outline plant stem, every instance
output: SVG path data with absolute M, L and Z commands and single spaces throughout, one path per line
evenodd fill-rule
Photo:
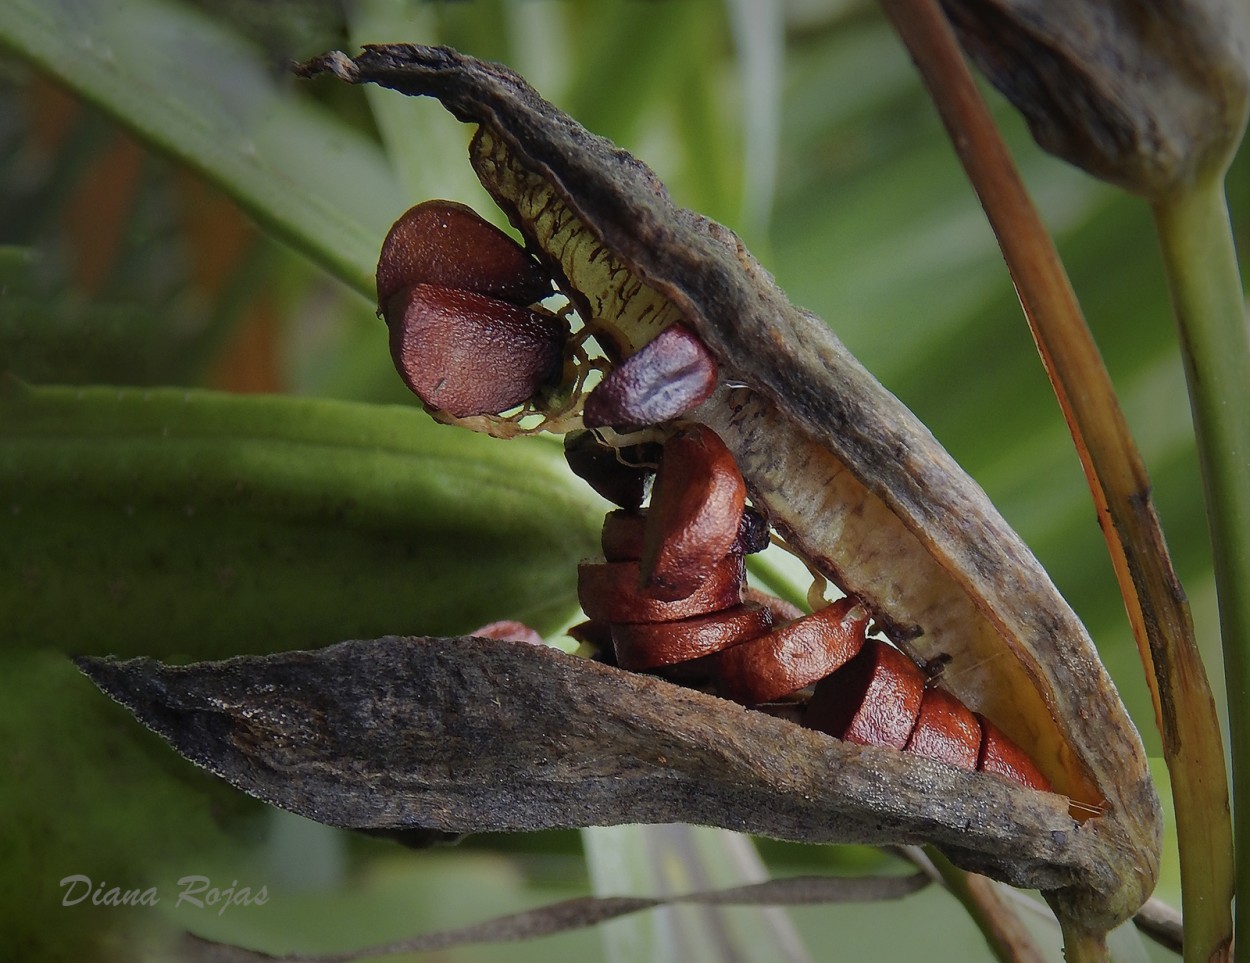
M 936 847 L 928 846 L 923 852 L 951 894 L 963 905 L 969 916 L 982 932 L 994 956 L 1003 963 L 1041 963 L 1045 958 L 1017 913 L 1003 898 L 999 891 L 999 884 L 985 877 L 962 870 L 953 864 Z
M 1234 801 L 1244 810 L 1250 803 L 1250 668 L 1250 382 L 1250 332 L 1221 176 L 1155 202 L 1153 209 L 1182 348 L 1205 496 L 1219 606 L 1229 710 Z M 1243 815 L 1236 826 L 1237 880 L 1242 894 L 1250 894 L 1250 820 Z M 1242 947 L 1250 947 L 1250 898 L 1238 899 L 1236 927 Z M 1187 919 L 1192 909 L 1185 891 L 1184 912 Z
M 1233 894 L 1232 836 L 1222 742 L 1213 700 L 1194 638 L 1187 602 L 1175 574 L 1149 494 L 1149 480 L 1105 368 L 1056 251 L 967 68 L 949 25 L 934 0 L 882 0 L 882 5 L 915 60 L 998 239 L 1043 362 L 1070 429 L 1084 469 L 1152 693 L 1172 785 L 1176 812 L 1185 916 L 1185 960 L 1206 961 L 1227 954 L 1232 934 L 1231 902 Z M 1247 367 L 1240 376 L 1212 388 L 1241 391 L 1247 382 Z M 1244 526 L 1249 523 L 1243 501 L 1239 539 L 1243 552 L 1250 546 Z M 1187 215 L 1188 230 L 1199 234 L 1210 228 Z M 1242 494 L 1246 483 L 1246 443 L 1242 441 Z M 1214 285 L 1198 284 L 1195 276 L 1189 283 L 1202 288 L 1204 304 Z M 1179 203 L 1167 209 L 1174 217 L 1191 208 Z M 1068 959 L 1085 958 L 1082 948 L 1071 947 Z M 1243 568 L 1234 588 L 1250 584 Z M 1184 247 L 1197 252 L 1202 244 L 1194 237 Z M 1065 938 L 1080 936 L 1065 926 Z

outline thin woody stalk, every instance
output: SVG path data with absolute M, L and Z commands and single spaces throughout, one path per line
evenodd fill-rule
M 1056 252 L 967 69 L 948 24 L 933 0 L 883 0 L 883 7 L 917 63 L 998 239 L 1043 361 L 1069 425 L 1088 480 L 1154 698 L 1176 805 L 1186 927 L 1186 960 L 1207 960 L 1227 951 L 1231 935 L 1230 903 L 1233 891 L 1232 841 L 1222 745 L 1214 705 L 1194 639 L 1187 602 L 1173 571 L 1149 496 L 1149 482 L 1111 384 Z M 1092 947 L 1072 944 L 1069 932 L 1069 951 L 1091 959 Z
M 958 900 L 981 931 L 992 953 L 1003 963 L 1044 963 L 1044 957 L 1029 931 L 1014 909 L 1003 899 L 996 883 L 983 876 L 967 872 L 955 866 L 941 853 L 931 846 L 924 849 L 924 856 L 954 898 Z
M 1243 809 L 1250 800 L 1250 767 L 1246 760 L 1250 730 L 1250 594 L 1245 590 L 1250 583 L 1250 407 L 1246 402 L 1246 386 L 1250 384 L 1250 334 L 1221 177 L 1214 177 L 1154 203 L 1153 210 L 1180 336 L 1203 480 L 1219 604 L 1230 721 L 1234 797 Z M 1238 900 L 1237 925 L 1243 944 L 1250 939 L 1250 900 Z M 1250 855 L 1250 821 L 1244 817 L 1237 822 L 1236 852 Z M 1241 893 L 1250 893 L 1250 858 L 1238 860 L 1238 881 Z

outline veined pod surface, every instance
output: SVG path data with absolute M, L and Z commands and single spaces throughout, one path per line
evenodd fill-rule
M 368 46 L 356 60 L 335 52 L 303 66 L 306 75 L 328 70 L 351 83 L 375 82 L 408 94 L 436 96 L 459 119 L 480 125 L 469 152 L 479 178 L 587 322 L 606 333 L 617 356 L 628 357 L 678 320 L 689 326 L 714 356 L 723 386 L 688 417 L 712 427 L 729 448 L 745 478 L 752 502 L 807 562 L 864 603 L 875 623 L 922 658 L 950 657 L 943 683 L 971 709 L 990 718 L 1034 759 L 1057 791 L 1073 802 L 1066 829 L 1055 825 L 1053 796 L 1025 791 L 1011 795 L 1011 811 L 995 814 L 1030 834 L 1049 824 L 1072 856 L 1069 878 L 1036 880 L 1068 925 L 1100 933 L 1127 917 L 1150 895 L 1158 869 L 1160 811 L 1139 739 L 1083 627 L 1025 545 L 922 424 L 857 362 L 823 323 L 791 304 L 730 230 L 673 205 L 650 169 L 556 110 L 511 71 L 439 47 Z M 934 763 L 885 750 L 868 753 L 838 748 L 848 766 L 872 765 L 874 778 L 895 791 L 890 817 L 902 837 L 931 839 L 964 865 L 1019 883 L 1028 876 L 990 835 L 978 836 L 990 790 L 960 800 L 915 790 L 932 776 Z M 845 801 L 836 788 L 824 803 L 833 810 Z M 785 830 L 756 823 L 749 828 L 784 836 Z

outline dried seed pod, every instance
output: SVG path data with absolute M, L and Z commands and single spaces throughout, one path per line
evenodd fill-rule
M 736 540 L 745 503 L 745 484 L 731 454 L 714 431 L 698 424 L 675 434 L 665 443 L 657 475 L 644 538 L 641 569 L 645 593 L 657 599 L 671 600 L 685 597 L 707 576 L 708 568 L 729 551 Z
M 905 747 L 916 725 L 925 691 L 925 676 L 910 659 L 897 650 L 877 640 L 868 640 L 858 654 L 839 671 L 818 683 L 805 717 L 806 725 L 847 741 L 871 745 L 885 745 L 901 750 Z
M 526 401 L 559 372 L 567 329 L 562 319 L 470 292 L 419 283 L 392 298 L 387 307 L 392 359 L 406 384 L 425 404 L 458 417 L 499 413 Z
M 757 604 L 746 603 L 730 609 L 682 620 L 647 624 L 617 624 L 612 626 L 611 632 L 618 662 L 622 668 L 640 671 L 689 661 L 713 654 L 740 642 L 766 634 L 773 627 L 769 610 Z
M 846 664 L 863 647 L 868 619 L 867 611 L 854 598 L 844 598 L 819 611 L 801 618 L 760 638 L 741 643 L 720 653 L 718 668 L 722 692 L 726 697 L 747 705 L 769 702 L 794 692 L 822 679 Z
M 583 418 L 587 427 L 608 427 L 631 430 L 676 419 L 696 407 L 711 395 L 717 384 L 717 363 L 695 334 L 684 325 L 676 324 L 665 330 L 636 353 L 614 368 L 594 390 L 586 401 Z
M 384 312 L 394 295 L 416 284 L 429 284 L 469 291 L 521 306 L 537 302 L 551 293 L 551 281 L 538 263 L 516 242 L 464 204 L 443 200 L 430 200 L 414 206 L 398 219 L 387 234 L 381 250 L 376 275 L 379 314 Z
M 649 492 L 655 471 L 644 463 L 658 461 L 659 446 L 637 445 L 618 450 L 602 444 L 591 431 L 575 431 L 565 435 L 564 446 L 565 458 L 571 470 L 590 485 L 602 497 L 626 509 L 639 509 Z
M 650 169 L 547 103 L 515 73 L 441 47 L 369 46 L 356 58 L 332 52 L 300 68 L 307 75 L 329 70 L 349 83 L 380 83 L 408 94 L 435 96 L 460 119 L 480 125 L 469 152 L 482 183 L 577 306 L 629 355 L 679 319 L 694 330 L 732 380 L 698 409 L 698 420 L 715 429 L 733 452 L 755 501 L 794 550 L 843 590 L 863 599 L 877 625 L 927 660 L 948 652 L 955 672 L 946 674 L 954 694 L 992 716 L 1006 733 L 1023 740 L 1072 807 L 1062 814 L 1051 795 L 1013 790 L 956 770 L 938 774 L 905 753 L 863 753 L 822 746 L 820 756 L 847 764 L 819 798 L 818 813 L 833 813 L 848 838 L 880 842 L 893 831 L 934 842 L 963 867 L 1043 890 L 1069 932 L 1099 935 L 1132 915 L 1154 887 L 1159 861 L 1160 810 L 1140 741 L 1084 628 L 1029 550 L 916 417 L 863 368 L 820 320 L 792 305 L 732 232 L 674 204 Z M 801 838 L 805 829 L 757 804 L 746 819 L 702 818 L 723 825 L 762 827 L 769 834 Z M 901 802 L 883 831 L 879 808 L 883 790 Z M 775 812 L 790 812 L 805 801 L 797 790 Z M 768 726 L 757 726 L 750 738 L 765 740 Z M 934 793 L 935 784 L 961 791 Z
M 713 565 L 702 582 L 685 598 L 670 600 L 655 599 L 640 590 L 639 562 L 634 561 L 612 562 L 583 561 L 578 568 L 578 596 L 583 610 L 590 620 L 612 623 L 668 622 L 723 610 L 740 604 L 745 572 L 741 556 L 726 555 Z

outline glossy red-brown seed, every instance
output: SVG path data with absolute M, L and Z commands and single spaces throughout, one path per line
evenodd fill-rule
M 682 324 L 676 324 L 666 329 L 632 356 L 614 368 L 594 390 L 586 401 L 582 420 L 589 427 L 611 427 L 629 430 L 658 424 L 678 418 L 704 401 L 715 389 L 717 381 L 717 362 L 693 332 Z
M 722 692 L 734 701 L 750 705 L 776 700 L 823 678 L 847 663 L 864 645 L 868 614 L 856 599 L 846 598 L 756 639 L 740 643 L 721 652 L 719 658 L 719 673 Z
M 513 620 L 500 620 L 483 626 L 467 634 L 474 637 L 517 642 L 541 646 L 545 645 L 543 638 L 537 631 L 521 622 Z
M 601 539 L 602 550 L 606 559 L 612 561 L 639 559 L 642 555 L 646 524 L 647 510 L 637 511 L 620 511 L 609 513 L 604 522 Z M 757 512 L 748 506 L 743 513 L 737 536 L 729 549 L 729 554 L 750 554 L 761 551 L 768 545 L 768 526 L 766 520 Z
M 583 561 L 578 569 L 578 595 L 583 610 L 589 619 L 610 624 L 664 622 L 679 620 L 723 610 L 740 604 L 745 572 L 742 557 L 729 555 L 722 558 L 711 568 L 703 582 L 687 597 L 675 600 L 660 600 L 647 596 L 640 590 L 639 563 L 635 561 L 611 562 Z
M 976 768 L 982 741 L 981 726 L 974 713 L 951 694 L 942 689 L 931 686 L 925 689 L 917 722 L 905 747 L 905 751 L 941 761 L 971 771 Z
M 986 718 L 977 714 L 983 733 L 977 765 L 978 770 L 998 774 L 1024 786 L 1043 791 L 1052 791 L 1051 783 L 1029 756 L 1000 729 Z
M 560 371 L 566 330 L 563 320 L 477 294 L 420 283 L 393 298 L 387 309 L 392 359 L 407 386 L 428 405 L 457 417 L 485 414 L 497 414 L 528 400 Z
M 739 526 L 739 530 L 731 550 L 741 554 L 753 554 L 763 551 L 770 543 L 770 527 L 767 519 L 758 511 L 749 506 L 744 509 Z
M 637 560 L 641 558 L 647 517 L 646 509 L 639 512 L 615 511 L 610 513 L 605 517 L 601 535 L 601 548 L 605 558 L 609 562 L 618 561 Z
M 623 668 L 641 670 L 698 659 L 743 641 L 767 633 L 773 625 L 768 610 L 754 604 L 744 604 L 726 610 L 673 622 L 645 624 L 617 624 L 612 626 L 611 632 L 619 665 Z
M 670 600 L 685 597 L 706 577 L 710 566 L 730 551 L 737 537 L 745 502 L 745 483 L 727 447 L 709 427 L 694 424 L 670 437 L 664 445 L 650 506 L 644 540 L 641 568 L 645 592 L 656 599 Z
M 551 293 L 551 283 L 539 266 L 518 243 L 463 204 L 442 200 L 430 200 L 411 208 L 393 224 L 382 246 L 376 274 L 379 313 L 385 311 L 391 299 L 400 291 L 416 284 L 430 284 L 470 291 L 519 305 L 530 305 Z
M 878 640 L 868 640 L 859 653 L 840 670 L 817 684 L 805 718 L 805 724 L 841 739 L 862 744 L 904 748 L 916 724 L 925 688 L 925 677 L 909 657 Z
M 625 509 L 638 509 L 648 494 L 655 469 L 646 465 L 648 461 L 652 466 L 659 460 L 659 445 L 640 445 L 628 446 L 620 451 L 599 442 L 592 431 L 573 431 L 565 436 L 564 446 L 566 461 L 573 472 L 585 481 L 601 496 Z
M 760 590 L 748 586 L 743 593 L 744 601 L 753 602 L 767 608 L 770 612 L 774 625 L 780 626 L 803 617 L 805 612 L 794 604 Z

